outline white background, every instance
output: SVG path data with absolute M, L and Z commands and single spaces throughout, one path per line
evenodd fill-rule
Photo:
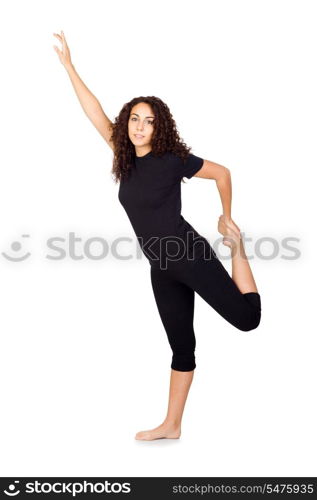
M 316 293 L 315 254 L 316 87 L 316 22 L 313 1 L 187 1 L 29 1 L 1 2 L 1 165 L 0 194 L 1 232 L 0 251 L 12 256 L 32 255 L 17 263 L 0 254 L 1 284 L 1 476 L 316 476 L 316 352 L 315 301 Z M 118 236 L 132 237 L 133 245 L 121 246 L 122 253 L 136 253 L 136 240 L 125 211 L 117 199 L 118 187 L 111 176 L 112 152 L 86 117 L 52 45 L 60 45 L 52 33 L 64 30 L 75 68 L 113 121 L 125 102 L 139 95 L 156 95 L 168 104 L 183 139 L 196 155 L 229 167 L 233 184 L 232 217 L 251 242 L 245 244 L 249 255 L 259 238 L 273 238 L 278 252 L 272 259 L 273 244 L 263 244 L 261 253 L 250 261 L 262 300 L 262 324 L 250 333 L 237 331 L 196 294 L 195 320 L 197 368 L 186 405 L 180 440 L 135 441 L 136 432 L 158 426 L 166 415 L 172 353 L 156 307 L 150 283 L 150 267 L 145 257 L 120 260 L 110 256 L 94 260 L 83 253 L 86 240 L 98 236 L 112 243 Z M 182 186 L 183 216 L 211 242 L 218 240 L 217 221 L 222 209 L 215 181 L 193 178 Z M 65 238 L 65 251 L 71 231 L 80 239 L 75 249 L 82 259 L 49 260 L 46 242 L 51 237 Z M 289 245 L 298 249 L 299 257 L 283 247 L 283 238 L 298 238 Z M 91 254 L 99 255 L 102 249 L 97 243 L 90 247 Z M 219 253 L 228 258 L 227 248 L 219 244 Z M 20 252 L 11 248 L 13 241 L 22 243 Z M 222 260 L 230 272 L 230 260 Z

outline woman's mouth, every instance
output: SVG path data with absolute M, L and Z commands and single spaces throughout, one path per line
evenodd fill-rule
M 145 137 L 139 134 L 135 134 L 135 136 L 137 139 L 141 139 Z

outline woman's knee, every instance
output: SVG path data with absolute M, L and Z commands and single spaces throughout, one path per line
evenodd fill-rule
M 261 319 L 261 311 L 252 311 L 252 313 L 250 314 L 246 314 L 244 318 L 239 321 L 237 325 L 236 325 L 239 330 L 244 331 L 249 331 L 254 330 L 259 326 Z
M 244 297 L 248 304 L 248 308 L 239 323 L 238 328 L 243 331 L 250 331 L 255 329 L 259 326 L 261 319 L 261 298 L 259 292 L 249 292 L 244 294 Z
M 196 367 L 195 359 L 195 355 L 192 351 L 192 353 L 180 353 L 174 352 L 173 354 L 171 368 L 178 371 L 191 371 L 195 369 Z

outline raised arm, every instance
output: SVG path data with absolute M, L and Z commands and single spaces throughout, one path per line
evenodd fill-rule
M 97 98 L 92 93 L 78 75 L 71 60 L 70 51 L 65 38 L 63 31 L 61 31 L 61 35 L 54 33 L 53 34 L 62 44 L 62 51 L 57 48 L 54 44 L 54 48 L 58 55 L 61 62 L 68 74 L 76 94 L 83 109 L 86 115 L 94 126 L 105 140 L 112 150 L 114 150 L 114 146 L 111 140 L 112 131 L 111 126 L 112 124 L 110 120 L 104 112 Z

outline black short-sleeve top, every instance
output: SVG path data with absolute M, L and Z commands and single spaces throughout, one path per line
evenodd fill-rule
M 134 163 L 127 176 L 121 180 L 118 195 L 120 202 L 123 206 L 129 218 L 141 248 L 152 267 L 168 268 L 168 261 L 175 261 L 186 258 L 195 258 L 202 251 L 198 249 L 199 244 L 193 245 L 194 238 L 207 241 L 181 216 L 181 180 L 184 176 L 189 179 L 202 168 L 204 160 L 196 155 L 190 153 L 185 161 L 173 153 L 168 152 L 159 157 L 150 152 L 141 157 L 135 156 Z

